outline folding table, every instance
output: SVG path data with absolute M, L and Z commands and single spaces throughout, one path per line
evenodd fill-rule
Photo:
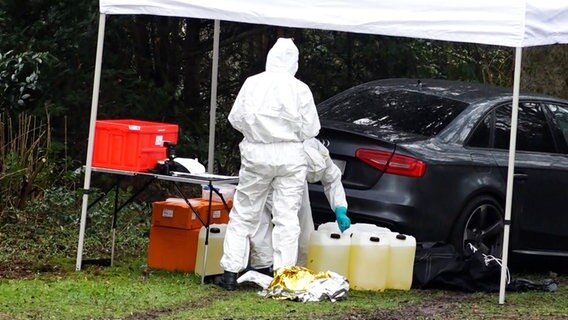
M 153 182 L 159 180 L 172 182 L 180 195 L 202 224 L 206 228 L 202 274 L 201 282 L 203 285 L 204 281 L 207 259 L 212 196 L 214 191 L 218 195 L 227 209 L 229 208 L 221 193 L 215 187 L 215 185 L 226 184 L 235 184 L 239 181 L 238 176 L 228 176 L 205 173 L 199 174 L 193 174 L 173 171 L 168 174 L 161 174 L 149 172 L 143 172 L 129 171 L 96 167 L 92 167 L 92 172 L 97 172 L 117 175 L 117 180 L 113 187 L 116 188 L 112 227 L 111 265 L 113 265 L 117 214 L 119 211 L 132 201 Z M 203 185 L 208 185 L 209 189 L 209 210 L 207 219 L 202 218 L 188 200 L 180 188 L 179 183 Z M 119 206 L 118 199 L 118 187 L 120 180 L 123 176 L 147 178 L 147 181 L 127 200 Z M 78 252 L 82 252 L 84 239 L 84 235 L 79 237 Z M 89 204 L 89 208 L 105 197 L 107 192 L 104 192 L 101 196 Z M 77 265 L 81 267 L 82 258 L 82 254 L 77 256 Z

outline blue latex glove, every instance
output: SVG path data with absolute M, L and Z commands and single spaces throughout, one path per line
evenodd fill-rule
M 335 208 L 336 221 L 341 232 L 343 232 L 350 227 L 351 223 L 350 219 L 347 215 L 347 208 L 342 206 L 339 206 Z

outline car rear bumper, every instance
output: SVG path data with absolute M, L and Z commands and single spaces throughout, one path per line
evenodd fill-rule
M 429 210 L 426 210 L 416 203 L 416 198 L 409 194 L 396 193 L 374 190 L 374 199 L 369 199 L 369 192 L 365 190 L 359 190 L 345 189 L 349 208 L 348 214 L 353 223 L 371 223 L 391 229 L 392 231 L 412 235 L 418 240 L 423 241 L 445 241 L 449 235 L 451 224 L 441 225 L 429 216 Z M 335 218 L 323 191 L 323 187 L 318 184 L 312 184 L 309 186 L 310 194 L 310 200 L 314 222 L 317 225 L 325 222 L 334 221 Z

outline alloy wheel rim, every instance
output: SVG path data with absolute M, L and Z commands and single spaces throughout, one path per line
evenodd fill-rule
M 473 210 L 466 223 L 463 236 L 463 249 L 465 250 L 467 245 L 470 243 L 485 252 L 500 257 L 502 252 L 502 248 L 504 225 L 503 217 L 500 209 L 494 205 L 489 203 L 484 203 L 479 205 Z

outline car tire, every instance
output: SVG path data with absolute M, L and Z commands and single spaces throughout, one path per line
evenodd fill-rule
M 499 258 L 502 256 L 503 237 L 504 225 L 504 211 L 502 205 L 494 198 L 490 196 L 478 196 L 467 203 L 462 212 L 459 219 L 454 228 L 452 235 L 452 243 L 463 256 L 472 251 L 465 249 L 470 243 L 477 248 L 482 250 L 482 252 L 487 253 Z

